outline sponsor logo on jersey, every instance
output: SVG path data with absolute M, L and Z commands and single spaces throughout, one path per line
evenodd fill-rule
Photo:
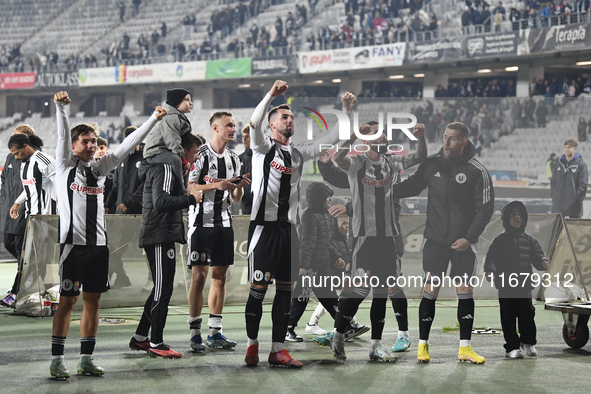
M 205 182 L 210 184 L 213 183 L 217 183 L 225 181 L 227 179 L 220 179 L 212 178 L 207 175 L 204 178 L 204 180 Z
M 274 160 L 274 161 L 271 162 L 271 167 L 282 173 L 287 174 L 292 174 L 297 172 L 297 168 L 292 168 L 286 167 L 279 163 Z
M 22 184 L 25 185 L 32 185 L 36 183 L 36 179 L 34 178 L 27 180 L 22 180 Z
M 82 185 L 80 185 L 74 182 L 70 185 L 70 189 L 74 191 L 77 191 L 84 194 L 91 195 L 96 195 L 103 194 L 104 192 L 104 186 L 102 187 L 89 187 Z
M 377 180 L 373 179 L 363 178 L 362 183 L 363 184 L 368 186 L 381 187 L 388 186 L 391 184 L 392 178 L 393 177 L 389 177 L 383 180 Z

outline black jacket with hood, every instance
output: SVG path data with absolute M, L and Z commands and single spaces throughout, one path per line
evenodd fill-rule
M 20 168 L 21 164 L 20 160 L 16 159 L 12 153 L 9 153 L 4 164 L 4 168 L 1 174 L 0 210 L 2 217 L 0 220 L 0 230 L 5 233 L 14 234 L 24 234 L 26 225 L 25 208 L 25 204 L 22 204 L 19 210 L 19 215 L 17 219 L 10 218 L 10 210 L 16 200 L 23 191 L 22 181 L 20 175 Z
M 341 234 L 338 228 L 338 222 L 337 218 L 333 218 L 333 227 L 331 239 L 330 241 L 332 250 L 337 254 L 333 257 L 331 254 L 331 259 L 330 270 L 332 274 L 340 277 L 342 273 L 351 269 L 352 257 L 352 238 Z M 334 264 L 340 257 L 345 263 L 345 267 L 339 269 Z
M 543 261 L 547 260 L 539 243 L 534 237 L 524 231 L 528 221 L 528 215 L 525 206 L 519 201 L 512 201 L 505 206 L 502 211 L 502 223 L 505 230 L 494 239 L 487 253 L 484 266 L 484 273 L 495 273 L 495 286 L 499 291 L 499 296 L 510 297 L 531 296 L 531 291 L 534 287 L 531 282 L 532 266 L 544 272 Z M 519 207 L 522 213 L 522 224 L 518 229 L 511 226 L 509 212 L 513 206 Z M 519 274 L 528 274 L 527 278 Z M 516 278 L 517 282 L 509 279 Z
M 575 153 L 573 159 L 568 163 L 564 154 L 556 163 L 551 179 L 552 212 L 557 213 L 573 218 L 580 218 L 583 214 L 583 201 L 586 194 L 588 182 L 588 169 L 586 164 L 578 153 Z
M 143 158 L 143 143 L 139 150 L 131 152 L 119 165 L 115 170 L 112 186 L 106 202 L 107 206 L 117 208 L 121 203 L 125 204 L 127 208 L 124 214 L 142 214 L 142 208 L 143 185 L 139 178 L 139 168 Z M 114 211 L 109 213 L 115 213 Z
M 337 259 L 338 252 L 332 247 L 331 242 L 333 227 L 333 218 L 323 206 L 327 198 L 333 195 L 333 190 L 328 186 L 320 182 L 312 182 L 306 190 L 306 199 L 308 203 L 308 209 L 302 214 L 300 233 L 300 247 L 299 262 L 300 268 L 312 269 L 323 274 L 330 274 L 332 263 Z
M 486 169 L 482 164 L 473 158 L 475 151 L 473 144 L 468 140 L 461 156 L 453 159 L 444 158 L 443 149 L 423 162 L 415 173 L 406 180 L 393 186 L 394 197 L 399 199 L 419 195 L 425 188 L 429 187 L 428 194 L 427 216 L 424 234 L 425 238 L 445 245 L 450 245 L 460 238 L 464 238 L 473 244 L 477 243 L 479 237 L 489 222 L 494 210 L 494 192 L 491 178 Z
M 144 182 L 142 220 L 139 237 L 139 247 L 164 243 L 176 242 L 186 244 L 185 229 L 186 225 L 184 224 L 182 210 L 197 203 L 195 197 L 187 194 L 183 184 L 179 182 L 177 177 L 173 176 L 171 166 L 163 164 L 148 164 L 144 159 L 139 169 L 140 182 Z

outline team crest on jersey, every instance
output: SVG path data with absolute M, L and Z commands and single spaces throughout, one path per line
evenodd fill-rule
M 73 286 L 73 282 L 71 280 L 67 279 L 64 279 L 62 283 L 62 288 L 64 291 L 68 291 L 72 290 Z
M 270 282 L 271 278 L 271 273 L 269 272 L 265 272 L 264 277 L 265 282 Z
M 175 252 L 173 248 L 172 248 L 167 251 L 167 256 L 169 259 L 173 259 L 175 255 Z
M 74 281 L 73 290 L 77 292 L 78 291 L 80 290 L 80 284 L 77 280 L 75 283 Z
M 138 168 L 139 169 L 141 164 L 140 161 L 137 161 L 135 165 L 137 169 Z
M 113 179 L 114 177 L 113 173 L 111 171 L 107 176 L 108 179 Z
M 455 179 L 457 183 L 462 184 L 466 182 L 467 178 L 467 177 L 464 173 L 460 173 L 456 175 Z
M 197 251 L 192 251 L 190 257 L 191 261 L 197 261 L 199 259 L 199 255 Z
M 101 174 L 100 171 L 96 170 L 97 171 L 93 171 L 93 175 L 96 177 L 100 177 Z
M 361 277 L 365 276 L 366 273 L 365 272 L 362 268 L 358 268 L 355 273 L 356 276 Z
M 262 271 L 258 270 L 256 270 L 253 275 L 253 277 L 255 281 L 262 281 L 264 276 Z

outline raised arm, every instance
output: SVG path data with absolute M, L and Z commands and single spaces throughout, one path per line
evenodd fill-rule
M 402 160 L 403 168 L 405 169 L 421 163 L 427 158 L 427 146 L 425 136 L 426 129 L 424 124 L 416 124 L 413 129 L 413 133 L 418 139 L 418 147 L 416 152 L 403 156 Z
M 348 189 L 350 186 L 348 179 L 348 175 L 340 168 L 335 165 L 330 159 L 329 155 L 324 151 L 319 157 L 318 164 L 318 168 L 322 176 L 324 181 L 334 186 L 339 188 Z
M 63 166 L 64 162 L 71 159 L 73 154 L 71 148 L 70 122 L 65 108 L 71 101 L 66 91 L 60 91 L 54 95 L 54 101 L 56 105 L 56 109 L 57 131 L 58 135 L 56 149 L 56 160 L 59 166 Z
M 251 148 L 254 150 L 260 150 L 259 147 L 264 140 L 263 124 L 264 124 L 268 108 L 275 97 L 281 95 L 289 88 L 286 81 L 276 80 L 271 89 L 257 106 L 251 116 L 250 122 Z
M 350 137 L 350 139 L 342 143 L 335 154 L 334 159 L 338 166 L 344 170 L 348 170 L 350 166 L 351 160 L 347 155 L 349 148 L 357 139 L 357 133 L 353 132 Z M 371 127 L 367 123 L 363 123 L 359 125 L 359 132 L 364 135 L 369 133 L 371 131 Z
M 340 121 L 336 123 L 331 130 L 330 133 L 314 141 L 313 144 L 314 151 L 313 155 L 314 157 L 318 156 L 321 152 L 322 146 L 327 144 L 331 145 L 336 144 L 339 140 L 339 128 Z M 343 109 L 350 121 L 351 114 L 357 103 L 357 97 L 353 94 L 348 92 L 340 99 L 343 105 Z M 337 113 L 337 117 L 343 116 L 342 113 Z
M 335 144 L 339 141 L 339 136 L 340 124 L 345 123 L 350 123 L 350 116 L 357 102 L 357 99 L 355 95 L 351 93 L 346 93 L 341 100 L 343 104 L 343 110 L 346 112 L 335 110 L 325 110 L 324 112 L 333 114 L 337 116 L 338 120 L 331 130 L 328 134 L 310 143 L 300 144 L 298 146 L 304 157 L 304 161 L 317 158 L 322 153 L 322 149 L 326 149 L 326 145 L 331 146 Z
M 429 185 L 426 179 L 426 175 L 428 164 L 428 162 L 423 162 L 419 167 L 415 173 L 403 182 L 396 184 L 392 186 L 393 197 L 397 199 L 420 195 L 419 194 Z
M 108 153 L 99 159 L 99 167 L 103 174 L 107 174 L 123 161 L 123 159 L 141 143 L 158 121 L 166 115 L 166 110 L 158 105 L 155 111 L 145 123 L 123 140 L 123 142 L 115 149 L 111 152 Z

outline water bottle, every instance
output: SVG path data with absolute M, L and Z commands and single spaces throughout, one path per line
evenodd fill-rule
M 52 302 L 50 294 L 46 291 L 45 294 L 42 301 L 43 301 L 42 316 L 46 317 L 47 316 L 51 316 L 52 314 Z

